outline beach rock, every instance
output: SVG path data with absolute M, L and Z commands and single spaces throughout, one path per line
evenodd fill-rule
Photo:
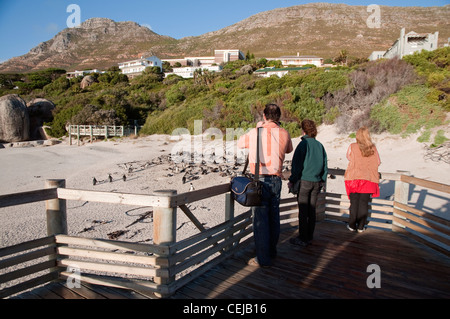
M 51 122 L 53 119 L 53 111 L 55 107 L 54 103 L 49 100 L 40 98 L 37 98 L 27 103 L 30 120 L 30 139 L 48 139 L 43 129 L 44 122 Z
M 84 77 L 80 84 L 80 88 L 83 89 L 84 89 L 90 86 L 96 82 L 95 78 L 89 75 L 88 75 Z
M 30 122 L 27 107 L 25 101 L 17 95 L 11 94 L 1 97 L 0 98 L 0 142 L 19 142 L 28 140 L 30 135 Z

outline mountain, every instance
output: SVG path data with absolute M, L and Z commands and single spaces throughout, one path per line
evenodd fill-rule
M 83 22 L 78 28 L 67 28 L 60 32 L 51 40 L 41 43 L 25 55 L 13 58 L 0 65 L 0 72 L 24 72 L 55 67 L 63 68 L 67 70 L 79 70 L 96 68 L 100 69 L 109 68 L 119 62 L 137 58 L 143 55 L 169 55 L 172 44 L 176 43 L 175 39 L 165 36 L 158 35 L 149 29 L 134 22 L 116 22 L 110 19 L 102 18 L 93 18 Z
M 360 57 L 367 57 L 374 51 L 388 49 L 400 35 L 401 28 L 405 27 L 407 32 L 414 31 L 418 33 L 433 33 L 439 30 L 439 38 L 440 46 L 447 42 L 450 35 L 450 5 L 439 7 L 398 7 L 380 6 L 381 12 L 381 28 L 368 28 L 367 21 L 372 12 L 367 12 L 367 6 L 352 6 L 343 4 L 314 3 L 285 8 L 281 8 L 257 14 L 228 27 L 196 37 L 181 39 L 177 46 L 193 55 L 207 53 L 210 48 L 239 48 L 245 52 L 249 50 L 257 56 L 276 57 L 283 55 L 294 55 L 298 52 L 303 55 L 317 55 L 327 58 L 336 57 L 341 49 L 345 49 L 352 55 Z
M 433 33 L 439 30 L 439 47 L 447 42 L 450 35 L 450 5 L 439 7 L 397 7 L 381 6 L 381 28 L 369 28 L 366 21 L 372 13 L 367 11 L 367 6 L 353 6 L 342 4 L 312 3 L 262 12 L 225 28 L 195 37 L 188 37 L 177 40 L 171 37 L 159 35 L 133 22 L 115 22 L 109 19 L 101 18 L 88 19 L 77 28 L 63 30 L 52 39 L 40 44 L 25 55 L 11 59 L 0 65 L 0 72 L 24 72 L 52 67 L 61 67 L 69 71 L 92 68 L 105 69 L 118 63 L 144 55 L 156 55 L 161 58 L 168 58 L 201 55 L 212 55 L 214 49 L 239 49 L 244 52 L 250 51 L 257 57 L 277 57 L 283 55 L 317 55 L 327 59 L 337 56 L 340 50 L 345 49 L 353 56 L 368 57 L 372 51 L 388 49 L 399 36 L 401 28 L 406 27 L 406 32 Z

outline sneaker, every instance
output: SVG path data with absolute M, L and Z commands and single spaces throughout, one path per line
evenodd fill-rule
M 357 232 L 360 233 L 364 232 L 365 230 L 365 228 L 361 229 L 358 229 Z
M 352 231 L 350 232 L 355 232 L 356 230 L 352 228 L 347 224 L 346 226 L 348 230 Z
M 300 246 L 304 247 L 308 246 L 308 243 L 301 240 L 300 239 L 299 237 L 293 237 L 295 238 L 291 238 L 289 241 L 291 244 Z
M 246 263 L 250 266 L 265 268 L 269 268 L 271 266 L 261 265 L 260 265 L 256 257 L 252 258 Z

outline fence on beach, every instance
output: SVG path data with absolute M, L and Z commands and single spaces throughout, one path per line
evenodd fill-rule
M 136 126 L 132 127 L 125 126 L 121 126 L 95 125 L 69 125 L 68 129 L 69 137 L 69 144 L 72 145 L 72 139 L 74 135 L 77 139 L 77 143 L 79 146 L 81 137 L 86 136 L 90 136 L 90 142 L 92 143 L 95 137 L 99 136 L 103 137 L 107 139 L 111 137 L 121 137 L 128 136 L 132 134 L 137 135 L 140 127 Z
M 250 210 L 235 216 L 235 203 L 231 196 L 229 183 L 181 194 L 171 190 L 156 191 L 151 195 L 129 194 L 67 189 L 64 180 L 48 180 L 44 189 L 21 193 L 0 196 L 0 208 L 46 201 L 47 237 L 0 249 L 0 298 L 4 298 L 55 280 L 65 280 L 73 285 L 78 281 L 99 285 L 130 289 L 153 295 L 159 298 L 169 296 L 185 285 L 226 259 L 252 241 L 252 218 Z M 408 205 L 410 186 L 450 194 L 450 186 L 405 175 L 384 173 L 381 179 L 395 182 L 395 192 L 392 200 L 377 199 L 372 202 L 368 227 L 375 227 L 409 236 L 449 256 L 450 221 Z M 153 207 L 153 244 L 138 243 L 101 239 L 85 238 L 68 235 L 66 200 L 96 202 L 147 207 Z M 224 222 L 206 230 L 189 209 L 188 204 L 205 199 L 209 199 L 225 195 Z M 347 220 L 349 203 L 346 194 L 320 193 L 317 212 L 318 221 L 326 220 L 340 222 Z M 298 210 L 295 196 L 281 199 L 281 217 L 282 229 L 298 225 Z M 188 216 L 198 230 L 198 234 L 182 240 L 177 240 L 176 227 L 177 215 L 180 211 Z M 330 170 L 331 176 L 343 176 L 344 170 Z

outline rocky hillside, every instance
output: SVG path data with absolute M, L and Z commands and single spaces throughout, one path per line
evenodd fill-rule
M 367 20 L 371 14 L 367 12 L 367 6 L 352 6 L 343 4 L 313 3 L 302 5 L 277 9 L 257 14 L 223 29 L 196 37 L 182 39 L 177 46 L 193 54 L 202 54 L 212 47 L 238 47 L 242 50 L 249 50 L 257 56 L 277 57 L 281 55 L 294 55 L 298 52 L 304 55 L 319 55 L 325 58 L 337 57 L 339 50 L 345 49 L 352 55 L 360 57 L 367 57 L 375 50 L 387 50 L 399 36 L 401 28 L 405 27 L 407 32 L 414 31 L 420 33 L 433 33 L 439 30 L 439 41 L 441 47 L 450 36 L 450 5 L 439 7 L 395 7 L 381 6 L 381 28 L 368 28 Z
M 439 31 L 440 47 L 450 36 L 450 5 L 439 7 L 395 7 L 381 6 L 381 28 L 369 28 L 366 23 L 369 16 L 366 6 L 352 6 L 341 4 L 314 3 L 285 8 L 281 8 L 257 14 L 226 28 L 195 37 L 189 37 L 178 40 L 157 34 L 133 22 L 115 22 L 109 19 L 96 18 L 85 21 L 79 28 L 63 30 L 52 39 L 39 45 L 23 56 L 14 58 L 0 65 L 0 72 L 23 72 L 51 67 L 60 67 L 69 70 L 93 68 L 107 68 L 119 62 L 143 55 L 155 54 L 162 58 L 181 57 L 188 55 L 210 55 L 213 49 L 238 48 L 245 52 L 250 51 L 257 57 L 277 57 L 281 55 L 310 54 L 319 55 L 325 58 L 337 57 L 339 50 L 345 49 L 353 56 L 368 57 L 373 50 L 384 50 L 390 47 L 399 36 L 401 27 L 405 27 L 407 32 L 412 31 L 423 33 Z
M 117 22 L 104 18 L 93 18 L 84 22 L 77 28 L 68 28 L 60 32 L 51 40 L 41 43 L 25 55 L 11 59 L 0 65 L 0 72 L 24 72 L 55 67 L 63 68 L 67 70 L 100 68 L 101 69 L 108 68 L 121 61 L 137 58 L 141 55 L 166 55 L 170 53 L 171 47 L 176 41 L 172 38 L 159 35 L 148 29 L 134 22 Z

